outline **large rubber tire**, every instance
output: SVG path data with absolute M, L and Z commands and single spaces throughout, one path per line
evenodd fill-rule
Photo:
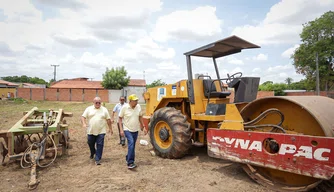
M 156 111 L 150 120 L 149 126 L 151 142 L 155 151 L 155 154 L 161 157 L 166 158 L 173 159 L 182 158 L 189 150 L 192 145 L 191 138 L 191 131 L 190 124 L 187 120 L 186 116 L 179 111 L 174 108 L 170 107 L 165 107 Z M 162 139 L 159 134 L 163 134 L 164 133 Z

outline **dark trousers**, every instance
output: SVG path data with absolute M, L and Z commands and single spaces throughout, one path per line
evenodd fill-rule
M 125 137 L 122 137 L 120 133 L 120 127 L 118 122 L 117 121 L 117 125 L 119 133 L 120 144 L 125 145 Z
M 96 136 L 94 135 L 88 135 L 88 143 L 90 150 L 91 156 L 95 155 L 95 161 L 97 161 L 101 160 L 103 151 L 104 144 L 104 140 L 105 134 L 100 134 Z M 96 144 L 96 149 L 95 147 Z
M 128 144 L 128 152 L 126 156 L 127 165 L 129 166 L 129 165 L 134 163 L 135 161 L 135 146 L 137 139 L 138 135 L 138 131 L 136 132 L 124 131 L 125 137 L 127 138 Z

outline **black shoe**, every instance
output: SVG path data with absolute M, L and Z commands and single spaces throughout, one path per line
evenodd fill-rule
M 133 164 L 128 165 L 128 169 L 133 169 L 137 167 L 136 164 L 132 163 Z
M 90 155 L 90 159 L 93 159 L 94 157 L 94 155 Z

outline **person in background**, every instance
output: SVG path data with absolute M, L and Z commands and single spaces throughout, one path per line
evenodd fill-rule
M 145 136 L 147 134 L 147 130 L 144 125 L 142 117 L 141 107 L 138 103 L 138 97 L 134 94 L 133 94 L 128 97 L 129 103 L 124 105 L 121 110 L 119 114 L 119 120 L 118 122 L 120 127 L 121 135 L 126 137 L 128 142 L 128 151 L 126 156 L 126 160 L 128 168 L 132 169 L 136 167 L 135 160 L 135 147 L 138 135 L 138 132 L 140 128 L 143 132 L 144 131 Z
M 119 114 L 121 110 L 121 109 L 124 105 L 125 103 L 126 105 L 124 96 L 121 96 L 119 100 L 119 103 L 115 105 L 115 107 L 113 109 L 112 119 L 111 122 L 114 123 L 114 118 L 116 112 L 119 117 Z M 116 121 L 119 133 L 120 144 L 123 146 L 125 145 L 125 137 L 123 136 L 121 136 L 120 127 L 118 123 L 118 116 Z
M 95 97 L 93 101 L 93 105 L 86 108 L 82 115 L 81 120 L 83 128 L 87 128 L 88 143 L 90 150 L 90 159 L 93 159 L 95 154 L 95 161 L 96 165 L 101 165 L 101 160 L 103 151 L 104 143 L 104 138 L 107 131 L 107 127 L 108 125 L 111 135 L 113 134 L 111 123 L 111 119 L 108 111 L 105 107 L 101 106 L 101 98 L 99 97 Z M 96 149 L 95 147 L 96 144 Z

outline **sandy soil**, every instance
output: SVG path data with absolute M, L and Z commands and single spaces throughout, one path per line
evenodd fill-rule
M 151 191 L 236 191 L 240 192 L 245 191 L 249 192 L 258 191 L 270 191 L 252 181 L 242 169 L 240 165 L 232 162 L 219 159 L 215 159 L 207 156 L 206 148 L 193 148 L 190 154 L 183 158 L 176 160 L 164 159 L 151 155 L 152 145 L 143 146 L 138 143 L 141 138 L 149 141 L 149 136 L 140 132 L 136 147 L 136 162 L 138 166 L 135 170 L 128 170 L 125 161 L 125 156 L 128 148 L 118 145 L 118 133 L 116 125 L 114 125 L 114 134 L 106 136 L 102 161 L 100 166 L 95 165 L 93 160 L 89 160 L 89 150 L 86 141 L 85 130 L 81 128 L 79 119 L 82 112 L 90 103 L 61 103 L 49 102 L 11 103 L 2 101 L 0 104 L 0 130 L 6 130 L 22 117 L 22 110 L 28 110 L 35 106 L 42 108 L 62 108 L 73 113 L 73 117 L 66 119 L 70 126 L 71 148 L 68 152 L 68 155 L 57 158 L 55 162 L 47 168 L 39 168 L 37 173 L 40 183 L 36 191 Z M 5 166 L 0 166 L 1 177 L 0 178 L 0 191 L 28 191 L 27 187 L 30 177 L 30 169 L 22 169 L 18 162 L 13 162 Z M 108 109 L 111 110 L 112 104 L 107 104 Z

